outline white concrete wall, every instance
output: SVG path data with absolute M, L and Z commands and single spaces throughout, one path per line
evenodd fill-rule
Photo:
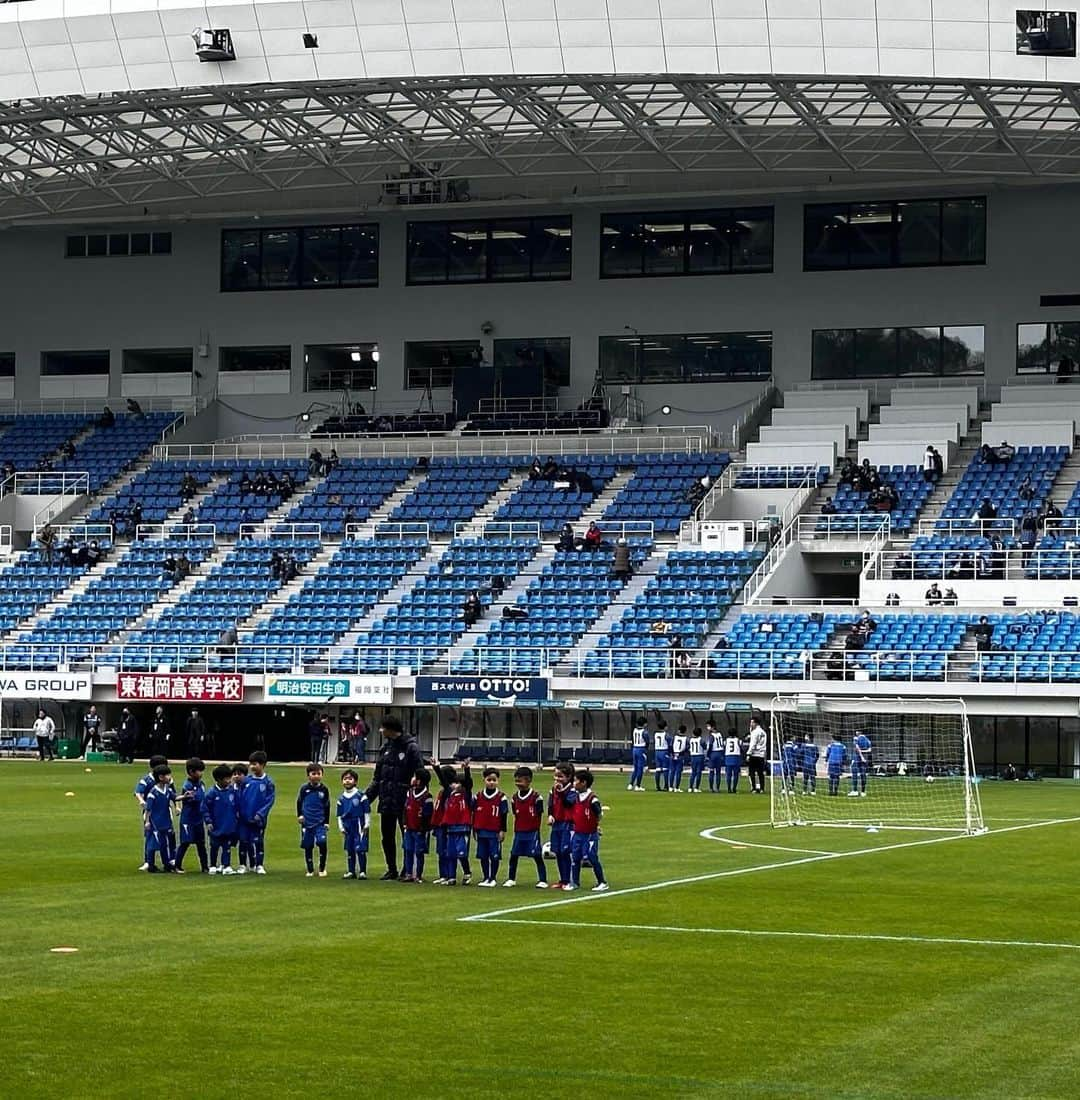
M 860 463 L 867 458 L 873 466 L 892 465 L 914 465 L 921 468 L 927 442 L 933 444 L 942 456 L 943 469 L 947 470 L 954 459 L 956 448 L 955 444 L 946 439 L 925 438 L 907 443 L 897 442 L 860 442 L 858 448 L 858 459 Z
M 886 405 L 879 408 L 879 420 L 881 425 L 915 425 L 931 422 L 948 422 L 955 421 L 960 425 L 962 434 L 966 434 L 970 423 L 970 415 L 967 405 L 936 405 L 918 406 Z
M 1027 446 L 1066 446 L 1072 448 L 1075 435 L 1075 426 L 1072 420 L 1033 423 L 1029 421 L 997 421 L 982 424 L 982 442 L 995 447 L 1005 440 L 1014 447 Z
M 850 439 L 857 435 L 860 418 L 859 410 L 854 407 L 848 408 L 813 409 L 809 408 L 777 408 L 772 410 L 770 421 L 771 426 L 784 427 L 843 424 Z
M 868 442 L 872 444 L 879 443 L 905 442 L 922 440 L 924 449 L 927 441 L 946 440 L 958 444 L 960 439 L 960 424 L 956 421 L 945 423 L 935 418 L 933 422 L 918 424 L 885 424 L 871 425 L 868 434 Z
M 1080 59 L 1048 59 L 1015 55 L 1015 4 L 997 0 L 793 0 L 459 0 L 269 0 L 199 4 L 175 0 L 37 0 L 0 6 L 0 99 L 202 84 L 424 75 L 647 72 L 848 74 L 1076 81 L 1080 76 Z M 224 64 L 199 64 L 189 34 L 195 26 L 231 29 L 238 60 Z M 304 50 L 300 36 L 307 29 L 319 35 L 319 49 Z

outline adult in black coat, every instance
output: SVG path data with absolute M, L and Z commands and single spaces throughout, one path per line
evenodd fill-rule
M 117 739 L 118 759 L 119 763 L 133 763 L 140 730 L 138 721 L 129 709 L 125 707 L 122 711 L 117 730 Z
M 400 720 L 392 716 L 385 716 L 381 722 L 380 732 L 384 740 L 379 750 L 372 781 L 366 792 L 369 801 L 378 800 L 377 810 L 380 820 L 382 846 L 387 868 L 382 880 L 398 879 L 397 838 L 401 828 L 409 784 L 416 771 L 424 765 L 418 743 L 412 735 L 404 733 Z
M 199 756 L 203 746 L 207 739 L 207 729 L 204 721 L 197 709 L 193 709 L 185 724 L 185 731 L 186 749 L 189 757 Z

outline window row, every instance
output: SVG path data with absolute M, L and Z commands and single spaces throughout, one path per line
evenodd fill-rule
M 504 219 L 484 221 L 410 222 L 407 229 L 407 282 L 412 285 L 516 281 L 563 280 L 571 277 L 572 228 L 570 216 L 550 216 L 539 218 Z
M 135 232 L 131 233 L 85 234 L 66 236 L 65 253 L 67 258 L 162 255 L 172 254 L 172 232 Z
M 708 275 L 773 271 L 773 209 L 768 207 L 690 212 L 603 215 L 602 219 L 600 274 L 606 278 L 645 276 Z
M 636 384 L 712 381 L 766 378 L 772 373 L 772 332 L 742 332 L 659 335 L 633 335 L 601 337 L 599 343 L 599 370 L 603 382 Z
M 1016 370 L 1018 374 L 1051 373 L 1065 376 L 1077 373 L 1077 365 L 1080 361 L 1080 322 L 1021 323 L 1017 328 L 1017 345 Z
M 804 207 L 804 270 L 984 264 L 986 254 L 986 197 L 818 204 Z
M 221 263 L 221 290 L 226 291 L 246 291 L 376 286 L 378 281 L 379 237 L 377 224 L 226 230 L 222 234 Z
M 816 380 L 835 379 L 884 378 L 912 376 L 982 375 L 985 367 L 984 326 L 944 326 L 940 327 L 834 329 L 813 331 L 811 377 Z

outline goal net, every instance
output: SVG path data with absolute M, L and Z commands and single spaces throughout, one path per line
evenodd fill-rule
M 773 825 L 803 825 L 921 829 L 975 833 L 984 830 L 965 705 L 958 699 L 868 699 L 779 696 L 774 702 L 770 735 L 771 786 L 771 818 Z

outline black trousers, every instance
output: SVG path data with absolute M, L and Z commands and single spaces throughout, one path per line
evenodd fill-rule
M 765 787 L 765 758 L 757 756 L 748 756 L 747 761 L 749 778 L 750 778 L 752 790 L 757 790 L 764 791 Z
M 40 760 L 52 760 L 54 756 L 52 744 L 52 739 L 47 737 L 36 737 Z
M 88 747 L 92 747 L 94 751 L 99 751 L 101 738 L 99 733 L 85 733 L 82 740 L 81 755 L 85 756 Z
M 397 841 L 400 830 L 400 815 L 394 812 L 380 813 L 382 847 L 386 864 L 387 870 L 397 875 L 399 871 L 397 849 Z

